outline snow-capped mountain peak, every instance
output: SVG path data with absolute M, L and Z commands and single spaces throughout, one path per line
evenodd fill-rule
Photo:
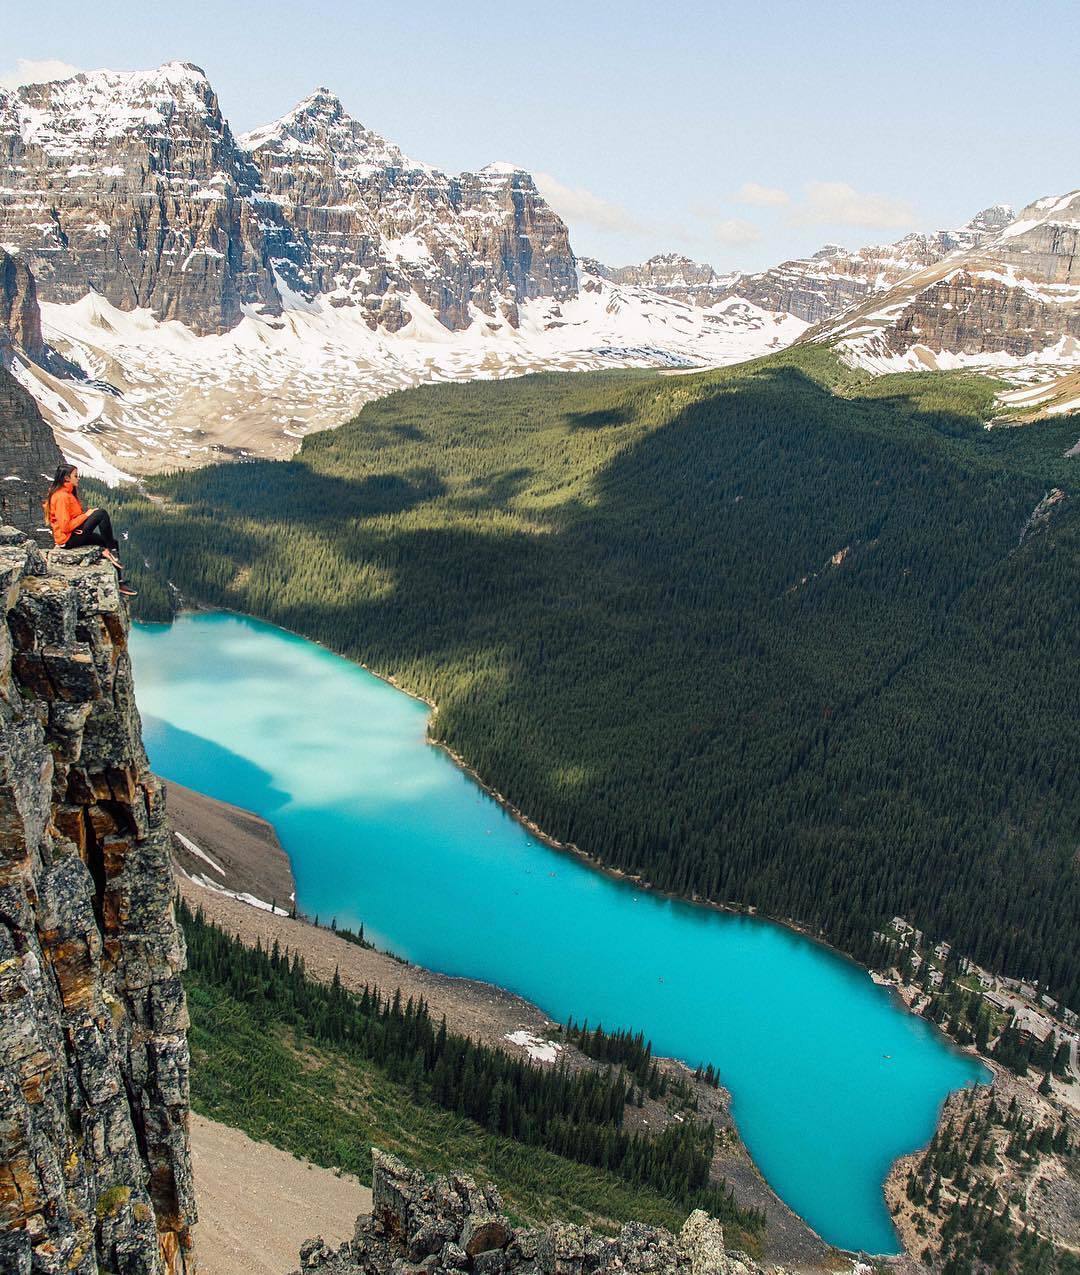
M 148 138 L 170 127 L 175 120 L 217 113 L 217 100 L 203 70 L 192 64 L 174 61 L 150 71 L 119 72 L 108 70 L 81 73 L 71 79 L 24 85 L 0 94 L 0 134 L 17 132 L 23 145 L 38 149 L 52 161 L 86 161 L 98 156 L 107 143 L 133 134 Z
M 1075 227 L 1080 223 L 1080 190 L 1074 190 L 1065 194 L 1043 197 L 1026 206 L 1015 220 L 1003 229 L 1000 235 L 1001 242 L 1026 236 L 1041 228 L 1050 226 Z
M 1018 379 L 1045 376 L 1051 368 L 1073 369 L 1080 363 L 1080 190 L 1035 200 L 1013 218 L 1011 209 L 999 205 L 985 211 L 953 235 L 959 246 L 895 281 L 889 289 L 822 326 L 813 339 L 834 341 L 846 359 L 875 371 L 967 366 L 994 369 Z
M 274 151 L 293 162 L 299 159 L 330 165 L 356 179 L 387 169 L 429 171 L 428 166 L 412 161 L 396 146 L 349 115 L 339 98 L 328 89 L 321 86 L 280 119 L 244 134 L 239 139 L 241 146 L 250 153 Z

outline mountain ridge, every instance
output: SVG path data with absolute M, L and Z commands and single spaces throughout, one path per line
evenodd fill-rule
M 1006 368 L 1027 362 L 1068 370 L 1080 365 L 1080 189 L 1034 200 L 997 234 L 961 248 L 899 281 L 891 288 L 805 335 L 805 339 L 834 343 L 844 359 L 876 372 L 971 366 Z
M 0 92 L 0 154 L 4 175 L 0 207 L 0 241 L 29 259 L 43 300 L 69 304 L 93 289 L 122 310 L 149 308 L 159 320 L 179 319 L 200 334 L 223 333 L 238 325 L 248 308 L 278 316 L 295 295 L 309 301 L 327 291 L 338 305 L 364 304 L 371 325 L 395 331 L 409 322 L 407 297 L 414 286 L 449 329 L 466 328 L 474 321 L 473 307 L 516 323 L 515 303 L 543 295 L 565 300 L 577 292 L 566 226 L 549 208 L 527 173 L 490 170 L 453 177 L 407 159 L 398 148 L 351 117 L 330 90 L 318 89 L 281 118 L 237 138 L 205 73 L 192 63 L 168 62 L 153 71 L 83 73 L 72 78 Z M 405 228 L 422 242 L 401 246 Z
M 1011 224 L 1016 214 L 1008 204 L 995 204 L 983 209 L 959 228 L 928 233 L 911 232 L 893 243 L 869 245 L 854 250 L 830 243 L 806 257 L 790 259 L 760 272 L 717 272 L 714 267 L 675 253 L 659 253 L 639 265 L 612 268 L 596 262 L 597 272 L 615 282 L 642 283 L 665 295 L 700 305 L 710 305 L 736 294 L 765 308 L 789 313 L 812 324 L 830 319 L 872 292 L 880 291 L 921 266 L 929 265 L 961 247 L 973 248 Z
M 1034 201 L 1008 241 L 1013 209 L 993 204 L 961 227 L 852 251 L 833 245 L 758 273 L 723 273 L 676 253 L 660 253 L 638 266 L 613 268 L 574 253 L 568 229 L 525 168 L 500 161 L 456 176 L 419 162 L 348 114 L 337 96 L 321 85 L 277 120 L 235 136 L 205 73 L 192 62 L 169 62 L 152 71 L 89 73 L 0 93 L 0 245 L 6 253 L 5 364 L 35 398 L 72 460 L 109 480 L 218 458 L 291 455 L 305 434 L 339 423 L 372 398 L 428 380 L 500 378 L 535 371 L 657 366 L 676 370 L 743 362 L 812 335 L 844 346 L 845 357 L 872 371 L 965 364 L 1002 368 L 1021 383 L 1079 363 L 1072 311 L 980 276 L 973 288 L 946 277 L 954 265 L 990 260 L 1031 275 L 1032 288 L 1054 288 L 1068 248 L 1052 237 L 1031 247 L 1056 200 Z M 977 342 L 979 323 L 1000 334 Z M 863 316 L 867 330 L 856 334 L 848 321 Z M 898 321 L 875 317 L 895 304 Z

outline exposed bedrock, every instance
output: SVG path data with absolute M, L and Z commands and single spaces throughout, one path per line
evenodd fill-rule
M 170 851 L 162 788 L 147 767 L 127 648 L 129 623 L 113 572 L 96 549 L 42 552 L 13 527 L 0 528 L 0 594 L 5 604 L 0 636 L 0 1269 L 7 1273 L 174 1275 L 194 1270 L 191 1232 L 195 1211 L 188 1147 L 189 1076 L 186 1006 L 180 978 L 185 949 L 174 919 Z
M 480 1275 L 579 1275 L 621 1272 L 683 1273 L 687 1275 L 765 1275 L 765 1270 L 744 1253 L 725 1249 L 722 1225 L 699 1209 L 692 1213 L 677 1236 L 662 1228 L 627 1222 L 616 1237 L 601 1236 L 578 1224 L 553 1223 L 541 1229 L 515 1228 L 505 1216 L 498 1190 L 490 1184 L 480 1186 L 466 1174 L 431 1177 L 410 1169 L 395 1158 L 376 1149 L 373 1153 L 373 1213 L 358 1218 L 353 1240 L 334 1251 L 319 1238 L 308 1240 L 300 1251 L 301 1271 L 320 1271 L 327 1275 L 432 1275 L 442 1272 L 476 1272 Z M 767 1268 L 774 1275 L 782 1275 L 780 1268 Z

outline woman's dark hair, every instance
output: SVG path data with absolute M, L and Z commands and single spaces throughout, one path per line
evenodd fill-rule
M 57 468 L 43 504 L 47 521 L 49 510 L 49 504 L 54 493 L 62 488 L 64 484 L 73 472 L 78 468 L 74 465 L 62 463 Z

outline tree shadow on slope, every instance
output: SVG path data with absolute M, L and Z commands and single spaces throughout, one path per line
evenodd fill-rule
M 453 504 L 456 509 L 469 509 L 479 513 L 507 509 L 523 493 L 535 474 L 530 467 L 519 466 L 493 474 L 475 477 L 453 496 Z
M 415 469 L 404 473 L 378 472 L 359 478 L 347 478 L 319 472 L 297 462 L 254 461 L 236 465 L 216 465 L 204 470 L 185 471 L 157 482 L 160 489 L 172 499 L 195 508 L 237 514 L 260 521 L 329 524 L 356 519 L 398 515 L 441 496 L 446 488 L 433 468 Z
M 571 429 L 588 430 L 596 430 L 616 427 L 625 424 L 634 419 L 633 411 L 627 404 L 615 407 L 588 411 L 573 412 L 567 413 L 566 420 Z
M 1080 903 L 1074 875 L 1057 852 L 1066 823 L 1080 819 L 1075 766 L 1080 710 L 1064 672 L 1078 659 L 1076 627 L 1059 623 L 1068 527 L 1032 547 L 1021 571 L 1011 557 L 1022 522 L 1044 490 L 1039 478 L 1011 472 L 1001 446 L 986 451 L 980 418 L 964 405 L 925 412 L 911 395 L 838 398 L 796 367 L 758 368 L 741 380 L 729 372 L 710 387 L 659 379 L 641 409 L 658 413 L 656 427 L 600 464 L 587 503 L 576 496 L 556 507 L 551 535 L 532 535 L 510 520 L 528 468 L 511 465 L 469 494 L 470 526 L 455 525 L 456 497 L 446 506 L 435 442 L 430 467 L 410 470 L 408 499 L 389 517 L 340 527 L 348 503 L 338 484 L 302 465 L 273 476 L 303 493 L 274 501 L 236 494 L 233 475 L 218 471 L 198 499 L 228 517 L 260 507 L 275 531 L 243 551 L 267 580 L 289 567 L 285 517 L 331 500 L 318 530 L 357 571 L 377 562 L 394 581 L 383 595 L 349 603 L 319 590 L 266 616 L 348 653 L 439 701 L 438 733 L 547 830 L 673 890 L 741 900 L 824 927 L 838 943 L 856 948 L 880 919 L 908 909 L 982 960 L 1043 975 L 1051 985 L 1080 995 L 1080 938 L 1066 941 L 1068 909 Z M 985 640 L 996 629 L 1024 635 L 1003 654 Z M 575 404 L 560 408 L 570 429 Z

